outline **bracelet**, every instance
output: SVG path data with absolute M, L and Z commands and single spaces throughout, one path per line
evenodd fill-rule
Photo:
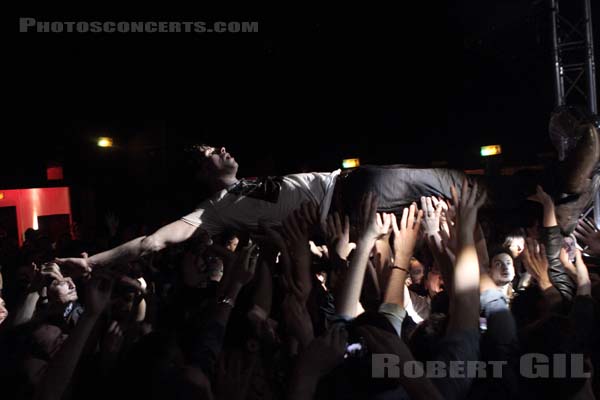
M 409 270 L 403 267 L 397 266 L 391 266 L 392 271 L 394 269 L 398 269 L 407 273 L 409 273 Z

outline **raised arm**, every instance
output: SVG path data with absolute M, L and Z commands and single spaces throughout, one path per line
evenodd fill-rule
M 60 258 L 55 260 L 59 265 L 81 271 L 83 273 L 88 273 L 93 269 L 119 263 L 125 263 L 155 252 L 157 252 L 171 245 L 183 242 L 189 239 L 197 231 L 198 227 L 190 224 L 182 220 L 178 220 L 167 225 L 159 229 L 154 233 L 148 236 L 139 237 L 112 249 L 97 254 L 88 258 Z
M 350 264 L 349 270 L 342 285 L 340 295 L 336 307 L 337 314 L 348 316 L 355 317 L 357 312 L 357 308 L 363 283 L 369 255 L 377 239 L 387 233 L 390 227 L 391 219 L 389 214 L 377 214 L 377 197 L 370 193 L 364 199 L 361 205 L 361 227 L 356 247 L 355 254 Z
M 478 211 L 485 201 L 485 194 L 477 198 L 478 192 L 476 183 L 471 190 L 465 181 L 460 199 L 454 187 L 452 187 L 453 200 L 457 208 L 456 220 L 458 237 L 458 246 L 453 279 L 453 292 L 450 297 L 450 314 L 447 333 L 471 329 L 475 330 L 479 328 L 479 283 L 480 275 L 478 258 L 475 245 L 474 234 L 474 229 L 476 225 Z
M 413 254 L 418 236 L 423 214 L 423 211 L 418 211 L 415 202 L 410 207 L 403 210 L 399 226 L 394 213 L 391 218 L 394 235 L 394 261 L 388 282 L 384 298 L 384 303 L 390 303 L 404 306 L 404 288 L 408 272 L 410 258 Z

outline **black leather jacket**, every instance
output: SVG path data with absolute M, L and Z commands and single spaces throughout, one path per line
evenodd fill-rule
M 566 302 L 570 303 L 575 295 L 576 291 L 576 282 L 573 281 L 566 271 L 559 258 L 561 248 L 563 244 L 563 237 L 561 234 L 559 226 L 552 227 L 546 227 L 542 228 L 542 242 L 544 243 L 549 264 L 548 274 L 551 282 L 560 293 L 563 299 L 563 303 Z

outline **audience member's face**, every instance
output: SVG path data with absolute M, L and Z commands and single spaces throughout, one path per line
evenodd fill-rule
M 52 300 L 61 304 L 66 304 L 70 302 L 76 301 L 78 298 L 77 294 L 76 287 L 73 281 L 70 277 L 67 277 L 62 279 L 56 279 L 52 282 L 48 288 L 48 295 Z
M 229 240 L 226 246 L 226 248 L 232 252 L 236 252 L 235 251 L 239 243 L 239 239 L 238 237 L 234 237 L 230 240 Z
M 37 329 L 37 330 L 33 332 L 33 340 L 38 344 L 39 344 L 42 350 L 48 357 L 52 358 L 58 351 L 61 347 L 64 341 L 67 339 L 68 335 L 64 334 L 60 328 L 56 326 L 47 324 L 44 324 Z
M 425 282 L 425 286 L 431 298 L 438 293 L 442 291 L 443 280 L 440 271 L 432 269 L 427 275 L 427 278 Z
M 133 308 L 135 300 L 135 294 L 132 292 L 126 292 L 118 295 L 113 301 L 111 310 L 113 318 L 118 321 L 127 320 L 131 315 Z
M 8 312 L 5 306 L 5 303 L 3 299 L 1 297 L 0 299 L 0 324 L 2 324 L 7 317 L 8 316 Z
M 212 257 L 208 260 L 207 267 L 208 279 L 212 281 L 219 282 L 223 275 L 223 260 L 217 257 Z
M 424 273 L 424 266 L 416 259 L 412 258 L 410 262 L 410 273 L 411 280 L 413 284 L 421 284 L 423 283 Z
M 506 253 L 499 253 L 493 257 L 491 261 L 490 272 L 490 276 L 495 283 L 499 286 L 505 285 L 509 283 L 514 279 L 515 275 L 515 271 L 513 261 L 511 257 Z
M 524 249 L 525 243 L 525 239 L 522 237 L 518 237 L 513 239 L 512 239 L 510 244 L 508 247 L 508 252 L 509 250 L 511 256 L 515 259 L 520 256 Z

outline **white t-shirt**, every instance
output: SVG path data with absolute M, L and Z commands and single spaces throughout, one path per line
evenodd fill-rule
M 242 180 L 232 187 L 220 191 L 210 198 L 202 202 L 195 211 L 181 219 L 189 224 L 200 227 L 212 236 L 221 232 L 227 228 L 242 230 L 257 230 L 259 226 L 259 220 L 267 225 L 279 225 L 293 211 L 299 208 L 302 203 L 309 201 L 314 202 L 319 205 L 322 218 L 326 218 L 332 200 L 336 177 L 340 174 L 340 169 L 330 173 L 306 173 L 289 175 L 275 178 L 267 178 L 256 180 Z

